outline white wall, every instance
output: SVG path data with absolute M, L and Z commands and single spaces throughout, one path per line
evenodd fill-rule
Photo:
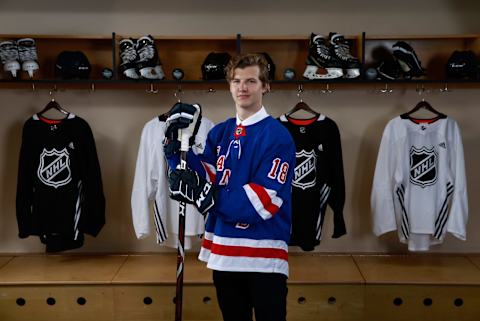
M 317 1 L 174 1 L 77 1 L 70 4 L 65 1 L 31 1 L 0 1 L 0 34 L 45 34 L 108 35 L 113 31 L 120 34 L 187 35 L 229 35 L 239 33 L 247 35 L 307 35 L 313 31 L 324 33 L 335 31 L 353 35 L 365 31 L 371 34 L 455 34 L 480 32 L 480 24 L 477 19 L 480 6 L 476 1 Z M 96 239 L 87 236 L 86 245 L 75 252 L 148 252 L 165 250 L 156 245 L 153 237 L 141 241 L 135 240 L 130 215 L 130 195 L 138 144 L 142 127 L 150 119 L 168 110 L 175 101 L 171 90 L 163 90 L 157 95 L 146 94 L 143 89 L 121 90 L 98 90 L 92 93 L 87 89 L 71 89 L 57 93 L 57 99 L 64 107 L 89 121 L 94 133 L 101 163 L 107 201 L 107 224 Z M 393 233 L 379 239 L 371 234 L 369 200 L 371 183 L 378 147 L 383 129 L 388 120 L 412 107 L 420 99 L 413 89 L 398 89 L 389 95 L 374 93 L 373 86 L 362 86 L 352 89 L 339 89 L 330 95 L 321 94 L 319 88 L 307 88 L 303 98 L 311 107 L 333 118 L 339 126 L 342 136 L 347 189 L 347 200 L 345 208 L 348 235 L 336 240 L 331 240 L 331 217 L 327 216 L 325 228 L 327 232 L 317 252 L 401 252 L 406 250 Z M 2 110 L 0 127 L 0 253 L 29 252 L 42 252 L 43 248 L 37 239 L 31 237 L 25 240 L 18 239 L 15 217 L 15 193 L 17 165 L 22 123 L 33 113 L 43 108 L 49 99 L 47 90 L 32 91 L 27 89 L 0 89 L 0 103 Z M 460 242 L 449 236 L 444 244 L 431 250 L 442 252 L 480 252 L 480 233 L 475 233 L 480 223 L 480 201 L 478 196 L 480 177 L 478 143 L 480 128 L 478 124 L 480 93 L 478 89 L 457 89 L 445 95 L 434 90 L 426 96 L 435 108 L 454 117 L 458 121 L 463 133 L 470 199 L 470 216 L 468 242 Z M 213 93 L 185 88 L 184 101 L 195 101 L 202 104 L 206 116 L 216 122 L 233 115 L 234 110 L 228 91 L 222 90 Z M 265 96 L 265 104 L 273 115 L 277 116 L 291 108 L 297 102 L 296 91 L 279 89 Z

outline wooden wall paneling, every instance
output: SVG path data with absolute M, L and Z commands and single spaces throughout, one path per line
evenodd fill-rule
M 103 284 L 110 283 L 121 266 L 128 256 L 124 255 L 72 255 L 68 256 L 60 255 L 33 255 L 31 256 L 21 256 L 15 257 L 10 261 L 1 269 L 0 278 L 0 284 L 8 285 L 37 284 Z
M 174 319 L 175 311 L 175 305 L 173 300 L 175 296 L 175 285 L 120 285 L 114 287 L 114 321 L 128 321 L 132 320 L 139 321 L 169 321 Z
M 393 321 L 429 320 L 446 321 L 459 320 L 457 321 L 477 320 L 480 313 L 480 286 L 465 286 L 453 285 L 449 286 L 441 285 L 396 285 L 386 284 L 384 285 L 367 285 L 365 291 L 365 320 L 374 321 L 382 321 L 386 320 Z
M 106 321 L 113 321 L 113 291 L 111 287 L 98 285 L 78 286 L 39 286 L 23 285 L 21 286 L 0 286 L 0 320 L 5 321 L 50 321 L 54 320 L 71 321 L 99 320 Z
M 364 304 L 364 286 L 357 284 L 331 284 L 327 285 L 299 284 L 289 285 L 287 304 L 287 319 L 290 321 L 303 321 L 307 320 L 312 321 L 318 320 L 333 321 L 351 321 L 362 320 Z

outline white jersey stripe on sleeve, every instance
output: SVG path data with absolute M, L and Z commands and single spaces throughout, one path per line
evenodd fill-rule
M 283 200 L 277 196 L 277 192 L 273 190 L 264 188 L 264 187 L 254 183 L 250 183 L 243 186 L 247 196 L 250 201 L 252 205 L 260 216 L 265 220 L 272 218 L 278 211 L 283 204 Z

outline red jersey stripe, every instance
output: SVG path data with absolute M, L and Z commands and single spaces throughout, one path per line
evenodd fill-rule
M 249 183 L 249 185 L 255 193 L 256 193 L 264 208 L 266 210 L 273 216 L 278 212 L 279 208 L 279 207 L 272 203 L 272 200 L 268 193 L 266 192 L 265 188 L 257 184 L 253 183 Z
M 282 249 L 270 248 L 258 248 L 238 246 L 230 246 L 217 244 L 213 243 L 215 244 L 211 244 L 211 253 L 219 255 L 227 256 L 242 257 L 249 257 L 279 259 L 283 260 L 288 261 L 288 252 Z
M 212 241 L 208 240 L 204 238 L 202 243 L 202 247 L 206 249 L 210 250 L 212 246 Z
M 201 162 L 209 178 L 209 181 L 214 184 L 215 184 L 216 180 L 216 173 L 212 171 L 208 163 L 202 162 Z

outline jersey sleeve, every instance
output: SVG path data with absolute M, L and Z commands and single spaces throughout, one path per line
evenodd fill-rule
M 22 133 L 22 141 L 20 150 L 17 182 L 16 205 L 16 215 L 20 238 L 26 238 L 32 233 L 32 214 L 31 210 L 33 203 L 33 196 L 34 190 L 33 175 L 32 175 L 34 164 L 33 159 L 33 155 L 31 155 L 31 138 L 28 123 L 27 121 L 24 125 Z
M 373 233 L 378 236 L 397 229 L 394 205 L 393 191 L 394 181 L 393 183 L 395 163 L 397 158 L 395 151 L 396 146 L 392 139 L 391 135 L 390 124 L 388 124 L 384 131 L 380 145 L 376 164 L 371 195 L 371 206 L 373 217 Z
M 332 236 L 334 239 L 346 234 L 346 229 L 343 215 L 343 211 L 345 200 L 345 184 L 342 151 L 341 142 L 339 129 L 335 123 L 332 123 L 331 138 L 329 149 L 332 151 L 329 162 L 330 166 L 330 171 L 332 174 L 332 184 L 329 198 L 327 203 L 332 208 L 334 217 L 334 232 Z
M 449 218 L 446 230 L 456 237 L 462 240 L 466 240 L 466 226 L 468 218 L 468 202 L 465 170 L 463 144 L 460 132 L 458 125 L 454 121 L 453 132 L 453 138 L 451 146 L 453 150 L 450 165 L 450 169 L 453 174 L 454 180 L 454 188 Z
M 250 181 L 242 186 L 221 188 L 219 194 L 217 205 L 214 210 L 223 220 L 234 223 L 239 223 L 254 224 L 258 222 L 267 220 L 274 219 L 281 210 L 283 206 L 291 207 L 291 183 L 295 162 L 295 146 L 290 136 L 290 140 L 284 140 L 280 137 L 272 142 L 262 153 L 258 153 L 257 158 L 258 166 L 253 169 Z
M 103 186 L 100 167 L 94 138 L 90 127 L 87 122 L 83 121 L 83 131 L 86 138 L 82 142 L 85 157 L 82 163 L 83 171 L 82 169 L 83 199 L 82 203 L 83 213 L 80 219 L 79 225 L 82 232 L 89 234 L 96 237 L 105 223 L 105 198 L 103 192 Z
M 161 140 L 161 137 L 155 137 L 155 133 L 151 129 L 150 124 L 147 123 L 142 131 L 137 157 L 134 180 L 132 190 L 131 201 L 132 219 L 136 237 L 140 239 L 147 237 L 150 233 L 151 229 L 150 224 L 150 201 L 154 199 L 158 188 L 162 188 L 162 195 L 168 192 L 163 187 L 165 184 L 158 184 L 159 177 L 165 170 L 165 160 L 158 156 L 159 152 L 163 155 L 163 150 L 157 151 L 155 149 L 156 143 L 151 139 L 156 139 Z M 156 211 L 159 216 L 157 219 L 163 221 L 162 216 L 163 210 Z

